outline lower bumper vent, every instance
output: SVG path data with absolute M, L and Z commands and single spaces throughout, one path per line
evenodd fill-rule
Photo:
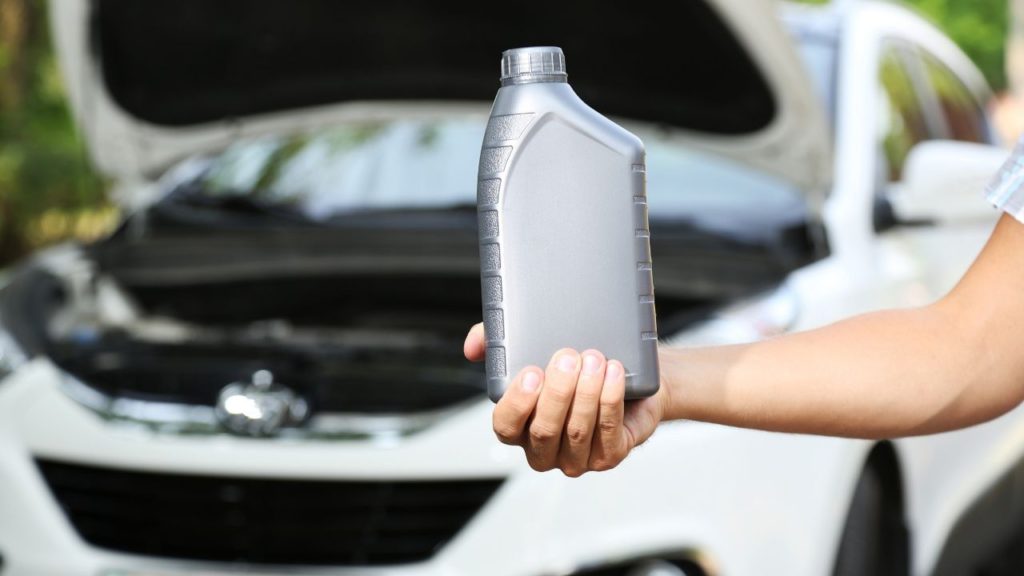
M 402 481 L 328 481 L 263 479 L 138 472 L 41 460 L 37 463 L 53 494 L 82 539 L 96 547 L 136 554 L 183 559 L 233 562 L 317 565 L 380 565 L 410 563 L 427 560 L 468 522 L 499 488 L 502 480 Z

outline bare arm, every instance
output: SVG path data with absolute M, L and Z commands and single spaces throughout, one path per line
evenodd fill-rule
M 870 438 L 893 437 L 940 432 L 983 422 L 1006 412 L 1024 400 L 1024 264 L 1024 225 L 1004 214 L 982 253 L 955 289 L 942 300 L 922 308 L 881 312 L 859 316 L 822 328 L 746 345 L 697 349 L 662 348 L 662 388 L 654 402 L 643 403 L 643 413 L 630 422 L 630 406 L 625 423 L 625 453 L 648 436 L 658 420 L 683 418 L 765 430 Z M 495 412 L 495 427 L 515 432 L 504 420 L 536 405 L 521 401 L 515 409 L 500 403 Z M 466 353 L 472 359 L 482 355 L 483 335 L 478 329 L 467 338 Z M 529 412 L 521 419 L 521 436 L 512 439 L 530 453 Z
M 964 427 L 994 418 L 1024 400 L 1024 240 L 1024 225 L 1004 215 L 985 249 L 955 289 L 945 298 L 924 308 L 881 312 L 855 317 L 826 327 L 744 346 L 687 350 L 666 348 L 662 353 L 664 379 L 673 399 L 666 405 L 665 418 L 687 418 L 769 430 L 844 436 L 881 438 L 932 433 Z

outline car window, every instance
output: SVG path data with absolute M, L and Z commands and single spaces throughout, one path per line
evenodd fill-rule
M 894 43 L 884 47 L 879 70 L 880 89 L 882 93 L 881 104 L 879 111 L 879 134 L 884 159 L 886 163 L 885 171 L 890 182 L 901 181 L 903 168 L 910 150 L 917 144 L 930 138 L 930 136 L 920 96 L 909 72 L 903 50 Z
M 376 122 L 351 123 L 302 134 L 241 141 L 205 161 L 205 168 L 192 190 L 212 199 L 243 195 L 264 204 L 283 206 L 311 220 L 322 221 L 350 213 L 365 211 L 464 208 L 476 204 L 477 161 L 487 118 L 455 117 L 439 119 L 404 119 Z M 733 218 L 770 213 L 802 214 L 803 197 L 799 191 L 778 178 L 728 159 L 696 150 L 653 128 L 635 130 L 647 145 L 648 194 L 653 217 L 682 218 L 722 215 Z
M 934 56 L 925 52 L 920 52 L 927 82 L 937 102 L 939 110 L 945 121 L 946 138 L 967 142 L 986 143 L 990 140 L 984 109 L 971 92 L 952 70 Z

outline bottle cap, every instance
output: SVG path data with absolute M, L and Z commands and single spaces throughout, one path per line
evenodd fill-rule
M 501 85 L 520 84 L 539 82 L 567 82 L 567 75 L 564 55 L 560 47 L 546 46 L 510 49 L 503 52 L 501 63 Z

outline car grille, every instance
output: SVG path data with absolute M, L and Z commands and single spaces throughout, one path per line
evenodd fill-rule
M 60 346 L 52 352 L 56 363 L 87 385 L 111 397 L 192 405 L 214 406 L 221 388 L 233 382 L 249 382 L 256 370 L 271 370 L 276 381 L 287 386 L 305 398 L 316 413 L 405 414 L 438 410 L 475 398 L 483 398 L 486 388 L 482 367 L 465 362 L 457 345 L 441 353 L 395 353 L 362 351 L 349 357 L 315 356 L 288 352 L 270 347 L 247 348 L 205 347 L 197 345 L 129 345 L 118 347 Z
M 219 477 L 127 471 L 40 460 L 38 466 L 58 502 L 81 537 L 96 547 L 135 554 L 193 560 L 304 565 L 380 565 L 410 563 L 427 560 L 466 525 L 501 485 L 501 480 L 413 481 L 316 481 Z

